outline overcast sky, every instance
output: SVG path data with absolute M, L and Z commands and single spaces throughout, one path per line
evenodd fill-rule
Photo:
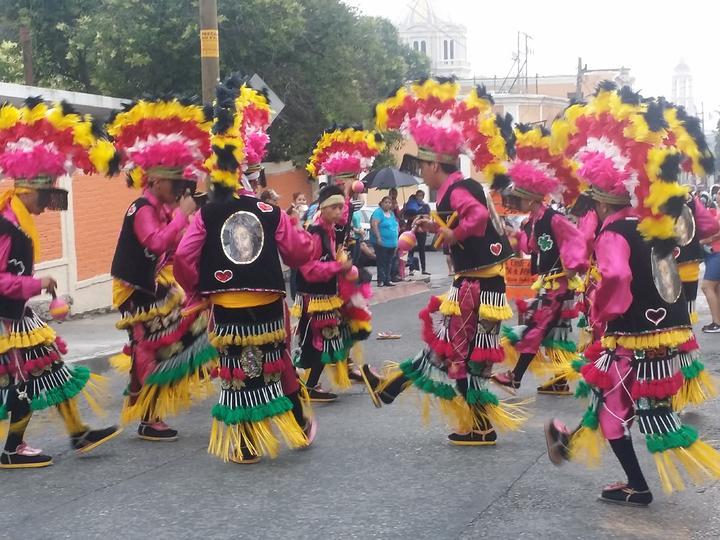
M 635 89 L 646 95 L 664 95 L 671 99 L 671 81 L 674 68 L 682 58 L 692 70 L 694 100 L 699 114 L 704 104 L 706 131 L 715 127 L 720 109 L 720 3 L 715 0 L 687 0 L 670 2 L 666 0 L 596 0 L 592 2 L 574 2 L 555 0 L 502 0 L 491 2 L 484 0 L 430 0 L 438 17 L 463 23 L 468 31 L 468 58 L 476 75 L 504 77 L 512 65 L 519 30 L 532 36 L 528 75 L 576 74 L 578 55 L 590 69 L 628 67 L 635 78 Z M 416 0 L 343 0 L 346 4 L 357 7 L 363 14 L 386 17 L 396 23 L 404 19 Z

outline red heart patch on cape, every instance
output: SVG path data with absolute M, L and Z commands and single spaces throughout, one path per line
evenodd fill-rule
M 645 313 L 645 317 L 656 326 L 666 318 L 667 314 L 667 310 L 664 308 L 659 308 L 657 309 L 647 309 Z
M 494 243 L 489 246 L 491 253 L 495 256 L 499 256 L 502 251 L 502 244 L 500 243 Z
M 233 275 L 233 274 L 232 270 L 227 269 L 229 270 L 219 270 L 214 273 L 214 275 L 215 279 L 222 283 L 226 283 L 232 279 Z
M 274 211 L 273 210 L 273 206 L 266 203 L 259 201 L 261 202 L 257 202 L 257 206 L 260 210 L 261 212 L 265 212 L 265 213 Z

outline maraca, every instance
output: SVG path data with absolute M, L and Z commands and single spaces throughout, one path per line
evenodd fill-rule
M 362 181 L 358 180 L 357 180 L 353 182 L 352 187 L 352 191 L 357 194 L 363 193 L 365 189 L 365 186 Z
M 57 297 L 54 291 L 51 294 L 53 299 L 51 300 L 49 308 L 49 312 L 51 316 L 54 320 L 61 321 L 65 320 L 68 316 L 70 312 L 70 308 L 67 302 L 62 299 Z
M 414 248 L 417 244 L 417 240 L 415 234 L 411 231 L 406 231 L 399 235 L 398 244 L 398 250 L 408 252 Z

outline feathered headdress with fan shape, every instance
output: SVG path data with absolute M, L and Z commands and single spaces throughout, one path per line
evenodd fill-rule
M 379 131 L 397 130 L 417 143 L 418 151 L 416 159 L 447 164 L 456 165 L 460 154 L 466 154 L 472 161 L 474 166 L 497 188 L 507 184 L 505 163 L 512 154 L 513 140 L 511 115 L 499 116 L 493 112 L 493 99 L 482 86 L 472 90 L 464 100 L 458 100 L 460 85 L 452 78 L 437 78 L 420 79 L 406 87 L 401 87 L 386 100 L 376 105 L 375 110 L 376 126 Z
M 205 162 L 205 167 L 209 172 L 210 181 L 215 188 L 234 193 L 239 190 L 243 164 L 245 160 L 245 145 L 243 137 L 243 124 L 244 108 L 237 108 L 236 103 L 240 90 L 234 75 L 216 87 L 216 98 L 213 108 L 213 122 L 211 130 L 211 153 Z
M 543 200 L 547 195 L 558 201 L 562 201 L 567 205 L 571 205 L 580 193 L 580 186 L 574 168 L 574 163 L 561 152 L 554 152 L 551 148 L 551 140 L 550 131 L 542 127 L 518 124 L 515 129 L 515 157 L 508 166 L 508 175 L 512 182 L 511 193 L 524 198 L 536 200 Z
M 78 171 L 111 174 L 117 170 L 118 158 L 114 146 L 105 136 L 99 124 L 93 121 L 91 115 L 81 115 L 65 102 L 49 105 L 39 97 L 30 97 L 19 108 L 7 103 L 0 104 L 0 172 L 3 176 L 14 180 L 16 188 L 24 188 L 51 190 L 57 195 L 48 203 L 48 208 L 63 210 L 67 208 L 67 191 L 55 187 L 56 178 Z
M 145 186 L 149 175 L 161 178 L 197 181 L 205 177 L 206 173 L 203 163 L 210 153 L 210 135 L 211 119 L 208 109 L 198 104 L 174 99 L 142 100 L 127 104 L 108 121 L 107 130 L 114 140 L 115 145 L 122 157 L 122 168 L 127 171 L 130 186 L 140 188 Z
M 385 148 L 382 136 L 374 131 L 364 130 L 361 125 L 349 126 L 339 126 L 335 125 L 324 131 L 317 142 L 306 168 L 309 174 L 313 177 L 321 175 L 343 178 L 355 177 L 362 172 L 369 170 L 375 158 Z
M 663 111 L 657 109 L 654 103 L 643 98 L 628 87 L 618 88 L 614 83 L 606 81 L 600 84 L 594 96 L 585 104 L 572 104 L 552 126 L 552 148 L 564 152 L 568 158 L 577 162 L 577 176 L 590 186 L 590 196 L 595 200 L 616 205 L 629 204 L 636 208 L 640 220 L 638 229 L 644 238 L 666 252 L 674 240 L 674 223 L 680 212 L 687 193 L 686 189 L 677 182 L 681 155 L 675 147 L 665 144 L 669 136 L 668 125 L 663 119 Z

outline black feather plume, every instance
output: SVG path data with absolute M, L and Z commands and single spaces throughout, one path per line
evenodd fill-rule
M 36 106 L 45 102 L 41 96 L 28 96 L 24 101 L 24 105 L 30 109 L 32 109 Z
M 682 211 L 685 203 L 686 197 L 684 196 L 672 196 L 663 204 L 662 209 L 663 213 L 671 216 L 674 218 L 678 218 Z
M 664 116 L 664 106 L 660 103 L 654 102 L 650 102 L 644 115 L 646 121 L 650 130 L 656 132 L 669 128 Z
M 622 102 L 627 104 L 634 105 L 639 105 L 642 98 L 639 93 L 635 92 L 628 86 L 624 86 L 620 89 L 619 94 Z
M 677 153 L 673 154 L 668 154 L 663 161 L 660 167 L 660 172 L 658 176 L 660 179 L 666 182 L 673 182 L 677 180 L 680 170 L 681 154 Z
M 490 188 L 495 191 L 502 191 L 511 185 L 512 182 L 510 177 L 505 174 L 498 174 L 493 177 L 492 182 Z
M 603 80 L 597 85 L 595 93 L 596 97 L 601 91 L 613 91 L 617 90 L 617 84 L 612 81 L 608 80 Z

